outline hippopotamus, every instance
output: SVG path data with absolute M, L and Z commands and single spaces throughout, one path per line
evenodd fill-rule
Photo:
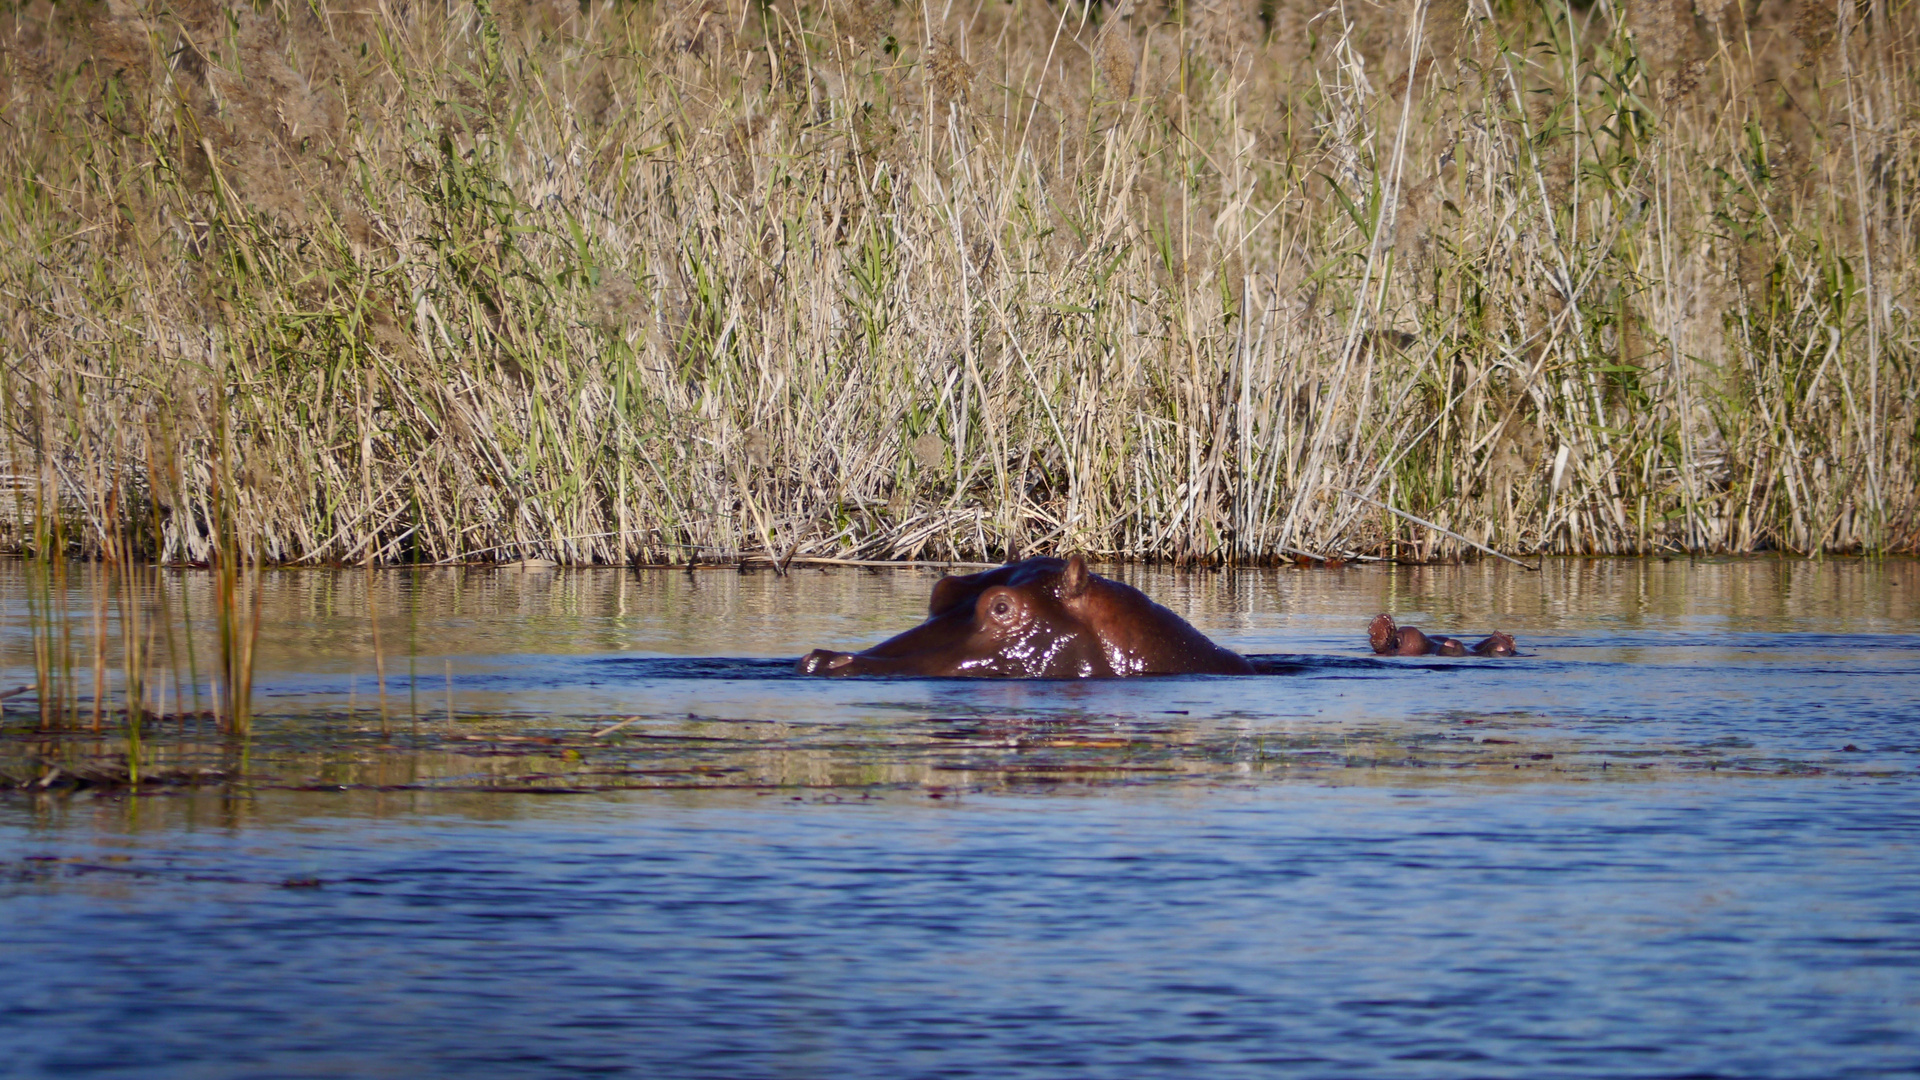
M 857 653 L 816 649 L 795 664 L 799 673 L 834 676 L 875 675 L 1066 679 L 1189 674 L 1241 675 L 1282 670 L 1270 662 L 1261 666 L 1214 643 L 1185 620 L 1131 586 L 1092 573 L 1077 553 L 1066 559 L 1036 556 L 976 574 L 944 577 L 933 588 L 927 619 L 917 627 Z M 1516 651 L 1513 639 L 1500 631 L 1470 648 L 1453 638 L 1429 637 L 1414 627 L 1400 628 L 1384 613 L 1370 625 L 1370 640 L 1376 654 L 1508 657 Z
M 1215 644 L 1179 616 L 1132 587 L 1090 572 L 1081 556 L 1028 558 L 980 573 L 942 578 L 933 588 L 927 620 L 915 628 L 855 654 L 817 648 L 797 663 L 799 673 L 827 675 L 973 676 L 1007 678 L 1101 678 L 1147 675 L 1203 674 L 1248 675 L 1256 670 L 1245 657 Z
M 1375 654 L 1403 656 L 1439 655 L 1457 657 L 1471 655 L 1486 657 L 1506 657 L 1515 655 L 1516 647 L 1513 637 L 1498 631 L 1474 645 L 1466 646 L 1458 639 L 1442 636 L 1430 636 L 1414 627 L 1398 627 L 1389 614 L 1381 613 L 1374 618 L 1369 627 L 1369 640 Z

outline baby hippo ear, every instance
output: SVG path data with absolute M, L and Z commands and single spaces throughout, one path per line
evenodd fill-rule
M 1073 599 L 1085 594 L 1090 585 L 1090 574 L 1082 556 L 1076 553 L 1070 556 L 1061 577 L 1058 594 L 1064 599 Z

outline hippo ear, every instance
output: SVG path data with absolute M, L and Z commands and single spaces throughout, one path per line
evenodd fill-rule
M 1060 581 L 1059 594 L 1063 599 L 1073 599 L 1085 594 L 1089 587 L 1091 576 L 1081 555 L 1076 553 L 1069 557 Z
M 963 602 L 968 583 L 967 577 L 949 575 L 940 579 L 933 588 L 929 606 L 929 616 L 937 616 Z

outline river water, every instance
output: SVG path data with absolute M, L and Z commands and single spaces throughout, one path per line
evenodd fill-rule
M 264 587 L 255 735 L 236 743 L 193 717 L 187 625 L 208 658 L 207 581 L 182 572 L 142 599 L 182 621 L 145 742 L 139 794 L 114 781 L 127 753 L 115 730 L 39 733 L 31 694 L 8 700 L 0 739 L 0 1027 L 13 1075 L 964 1076 L 1914 1076 L 1920 1065 L 1920 567 L 1905 561 L 1567 561 L 1530 573 L 1505 565 L 1209 574 L 1116 570 L 1225 644 L 1281 663 L 1289 675 L 1067 683 L 799 679 L 788 666 L 812 646 L 859 647 L 917 622 L 936 572 L 279 572 Z M 1515 660 L 1373 659 L 1365 620 L 1378 611 L 1456 637 L 1507 629 L 1524 651 Z M 18 566 L 0 565 L 0 676 L 31 682 L 31 620 Z M 83 574 L 72 580 L 72 656 L 91 657 L 92 597 Z

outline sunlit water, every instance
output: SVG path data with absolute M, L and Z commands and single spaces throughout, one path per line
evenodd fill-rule
M 857 647 L 916 622 L 935 573 L 285 573 L 270 580 L 261 641 L 259 733 L 242 746 L 193 721 L 148 732 L 148 791 L 71 782 L 125 759 L 113 733 L 35 736 L 31 694 L 7 702 L 0 802 L 0 1046 L 11 1074 L 855 1076 L 1864 1076 L 1920 1073 L 1920 564 L 1908 562 L 1553 562 L 1536 575 L 1505 567 L 1127 576 L 1224 644 L 1286 664 L 1292 675 L 1067 683 L 798 679 L 785 663 L 814 646 Z M 1457 637 L 1505 628 L 1526 653 L 1515 660 L 1373 660 L 1364 622 L 1379 611 Z M 28 615 L 18 567 L 0 566 L 5 685 L 32 681 Z M 204 581 L 180 574 L 153 609 L 210 614 Z M 91 594 L 75 580 L 73 654 L 90 659 Z M 387 717 L 381 718 L 372 611 L 384 657 Z

